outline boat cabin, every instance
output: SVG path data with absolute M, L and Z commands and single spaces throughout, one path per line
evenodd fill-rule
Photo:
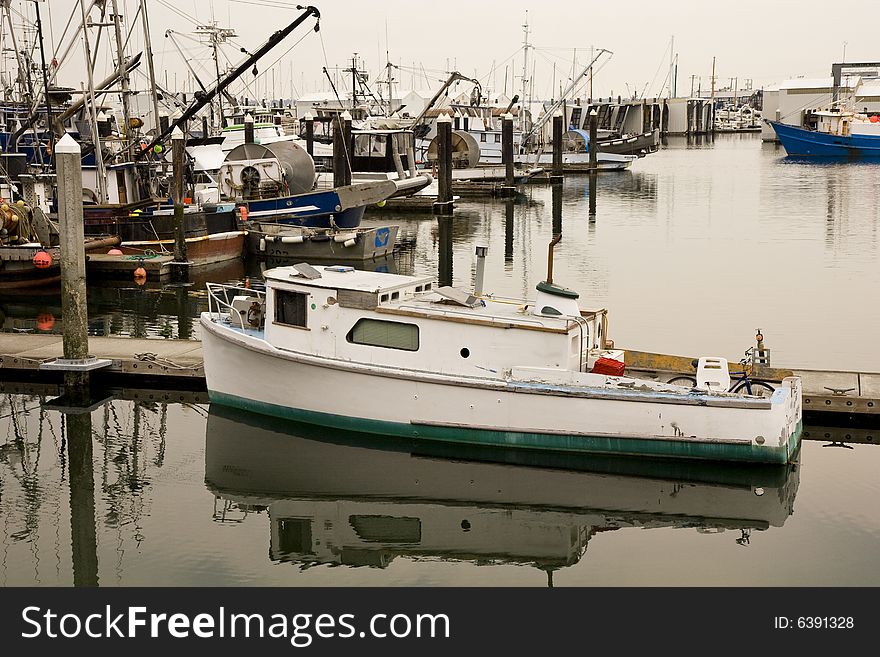
M 275 348 L 332 359 L 457 375 L 502 378 L 514 367 L 537 367 L 586 372 L 606 347 L 607 311 L 583 312 L 577 307 L 577 294 L 554 285 L 541 284 L 535 304 L 489 296 L 477 297 L 460 289 L 435 286 L 433 279 L 354 270 L 350 267 L 298 265 L 266 271 L 267 291 L 263 313 L 264 339 Z

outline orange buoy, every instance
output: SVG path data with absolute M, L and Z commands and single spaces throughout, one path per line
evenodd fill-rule
M 34 265 L 37 269 L 47 269 L 51 267 L 53 263 L 52 256 L 48 253 L 41 250 L 34 257 L 32 261 Z
M 134 270 L 134 278 L 137 282 L 138 279 L 147 279 L 147 273 L 144 267 L 139 267 Z
M 246 289 L 250 289 L 251 285 L 250 284 L 250 279 L 248 276 L 245 280 L 244 284 L 244 288 Z
M 877 115 L 872 115 L 869 120 L 872 123 L 877 123 L 880 119 Z
M 120 249 L 116 248 L 113 248 L 108 251 L 107 255 L 119 256 L 123 255 L 123 253 Z
M 36 326 L 39 331 L 50 331 L 54 328 L 56 321 L 53 315 L 47 312 L 43 312 L 38 315 L 36 319 Z

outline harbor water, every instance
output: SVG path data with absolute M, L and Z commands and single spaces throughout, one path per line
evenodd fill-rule
M 0 586 L 97 585 L 524 585 L 528 586 L 725 585 L 855 586 L 880 584 L 874 560 L 880 529 L 873 501 L 879 491 L 880 430 L 808 426 L 797 464 L 765 468 L 459 451 L 293 426 L 213 407 L 197 395 L 169 403 L 162 394 L 121 391 L 87 416 L 65 416 L 48 405 L 58 390 L 0 384 Z M 394 258 L 369 265 L 378 269 L 450 278 L 460 288 L 474 285 L 476 244 L 489 245 L 485 290 L 505 296 L 528 297 L 547 273 L 547 244 L 560 227 L 563 237 L 555 252 L 554 281 L 580 292 L 582 306 L 609 309 L 611 336 L 619 347 L 678 354 L 735 357 L 754 344 L 754 330 L 761 327 L 775 366 L 880 371 L 874 340 L 880 332 L 878 241 L 880 165 L 795 161 L 754 136 L 719 136 L 712 140 L 671 139 L 662 151 L 636 162 L 631 171 L 598 175 L 593 203 L 588 176 L 569 176 L 562 187 L 527 186 L 515 201 L 461 199 L 451 220 L 413 214 L 368 214 L 366 225 L 400 224 L 400 246 Z M 90 282 L 90 331 L 97 335 L 198 339 L 198 315 L 207 303 L 201 279 L 191 286 Z M 63 323 L 57 292 L 13 296 L 0 290 L 0 324 L 4 330 L 59 331 Z M 249 261 L 205 274 L 207 281 L 259 280 L 262 263 Z

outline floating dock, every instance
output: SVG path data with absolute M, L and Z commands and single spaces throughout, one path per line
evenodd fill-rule
M 159 380 L 194 390 L 205 390 L 205 384 L 201 343 L 196 340 L 142 339 L 122 337 L 89 337 L 89 351 L 94 357 L 111 361 L 111 365 L 92 372 L 92 377 L 105 377 L 127 382 Z M 753 379 L 779 383 L 786 376 L 800 376 L 803 382 L 804 412 L 807 417 L 815 415 L 841 420 L 854 419 L 880 423 L 880 373 L 771 368 L 758 365 L 751 374 Z M 0 333 L 0 379 L 25 378 L 32 381 L 57 380 L 61 374 L 43 367 L 63 355 L 63 342 L 61 334 Z M 627 350 L 627 372 L 634 376 L 664 381 L 683 374 L 693 374 L 691 358 Z
M 159 280 L 171 275 L 171 264 L 174 260 L 173 255 L 157 255 L 143 258 L 139 258 L 131 256 L 89 253 L 86 259 L 86 267 L 87 275 L 98 275 L 106 277 L 131 279 L 137 267 L 142 267 L 146 272 L 148 280 Z
M 201 342 L 192 340 L 141 339 L 118 337 L 89 337 L 89 349 L 92 356 L 112 361 L 110 365 L 92 373 L 94 377 L 120 376 L 132 379 L 147 379 L 154 378 L 173 379 L 198 389 L 204 389 L 205 385 Z M 41 367 L 63 356 L 63 340 L 61 334 L 40 334 L 0 333 L 0 379 L 13 373 L 30 378 L 58 378 L 60 373 L 45 370 Z

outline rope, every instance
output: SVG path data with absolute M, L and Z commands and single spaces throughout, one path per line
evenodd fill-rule
M 156 354 L 151 352 L 145 352 L 143 353 L 135 354 L 135 359 L 141 362 L 147 362 L 156 364 L 164 367 L 168 369 L 179 370 L 188 370 L 193 371 L 201 369 L 202 365 L 188 366 L 179 365 L 168 359 L 160 357 Z

